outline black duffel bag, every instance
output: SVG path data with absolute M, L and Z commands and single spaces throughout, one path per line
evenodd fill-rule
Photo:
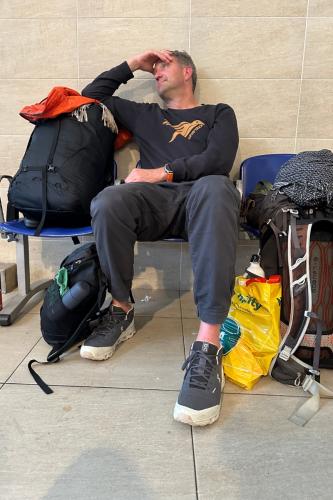
M 90 223 L 90 203 L 93 197 L 106 186 L 114 182 L 114 142 L 116 135 L 116 126 L 112 129 L 106 125 L 104 117 L 105 109 L 99 104 L 91 104 L 84 109 L 85 121 L 79 121 L 74 114 L 64 114 L 56 118 L 38 122 L 35 126 L 30 138 L 19 169 L 11 183 L 8 194 L 9 204 L 24 215 L 27 227 L 37 227 L 35 235 L 39 234 L 44 224 L 72 227 L 85 225 Z

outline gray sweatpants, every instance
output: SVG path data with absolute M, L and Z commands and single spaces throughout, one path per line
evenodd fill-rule
M 134 263 L 134 245 L 136 241 L 154 241 L 169 237 L 182 237 L 188 240 L 191 255 L 194 278 L 194 298 L 200 319 L 207 323 L 216 324 L 222 323 L 228 313 L 233 286 L 236 249 L 238 232 L 239 195 L 232 182 L 225 176 L 210 175 L 195 181 L 180 183 L 130 183 L 107 187 L 94 198 L 91 205 L 92 225 L 102 269 L 108 279 L 112 296 L 119 301 L 127 301 L 132 284 Z

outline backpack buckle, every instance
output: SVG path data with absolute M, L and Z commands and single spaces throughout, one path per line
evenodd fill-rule
M 292 349 L 290 347 L 286 346 L 284 346 L 284 347 L 280 353 L 279 356 L 282 360 L 287 361 L 290 359 Z
M 305 379 L 303 380 L 302 387 L 304 391 L 309 391 L 314 381 L 314 378 L 310 375 L 306 375 Z
M 318 370 L 316 370 L 312 368 L 308 370 L 311 375 L 318 376 L 320 376 L 320 371 Z
M 314 312 L 309 310 L 305 310 L 307 311 L 304 311 L 304 316 L 308 318 L 315 319 L 319 319 L 318 315 Z

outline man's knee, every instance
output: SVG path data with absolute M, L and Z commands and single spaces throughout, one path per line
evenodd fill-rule
M 98 215 L 109 214 L 107 215 L 121 213 L 125 205 L 128 205 L 128 196 L 125 190 L 120 186 L 109 186 L 103 190 L 91 201 L 91 205 L 90 209 L 92 218 Z
M 231 204 L 237 208 L 239 204 L 239 196 L 237 191 L 232 182 L 228 177 L 220 175 L 212 175 L 210 176 L 206 176 L 199 179 L 195 182 L 190 192 L 189 199 L 194 199 L 198 202 L 206 202 L 210 205 L 226 204 Z

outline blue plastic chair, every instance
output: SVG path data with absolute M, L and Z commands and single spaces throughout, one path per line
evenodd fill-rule
M 273 184 L 278 173 L 282 165 L 288 160 L 295 155 L 293 154 L 264 154 L 266 155 L 261 155 L 250 157 L 243 161 L 240 168 L 240 177 L 241 181 L 239 186 L 243 202 L 247 196 L 253 191 L 257 183 L 258 182 L 264 180 L 272 183 Z M 260 233 L 258 229 L 252 227 L 245 223 L 242 223 L 242 228 L 251 235 L 258 238 Z
M 261 155 L 250 157 L 242 162 L 240 169 L 240 176 L 242 183 L 242 195 L 244 199 L 252 192 L 259 181 L 264 180 L 274 183 L 274 181 L 282 165 L 288 160 L 295 155 L 293 154 L 264 154 L 266 155 Z
M 30 283 L 29 243 L 29 238 L 34 236 L 35 230 L 26 227 L 22 219 L 20 219 L 8 222 L 4 222 L 1 204 L 0 206 L 0 232 L 7 240 L 16 242 L 16 258 L 18 282 L 18 291 L 12 299 L 8 301 L 0 313 L 0 325 L 5 326 L 12 324 L 28 301 L 38 292 L 47 288 L 52 280 L 42 280 L 34 283 Z M 244 198 L 252 191 L 259 180 L 267 180 L 273 183 L 279 169 L 284 162 L 294 155 L 290 154 L 268 154 L 249 158 L 244 161 L 241 166 L 241 181 Z M 45 227 L 38 237 L 55 239 L 60 238 L 69 237 L 73 239 L 92 234 L 92 228 L 89 226 L 76 228 L 50 227 Z M 162 241 L 171 242 L 185 242 L 180 238 L 170 238 Z M 256 234 L 255 230 L 252 228 L 252 234 Z M 117 166 L 115 163 L 115 171 L 117 171 Z M 245 230 L 251 231 L 249 227 Z M 138 166 L 140 169 L 140 163 L 138 162 Z
M 29 246 L 29 238 L 32 237 L 57 239 L 58 238 L 72 238 L 74 243 L 79 243 L 79 237 L 93 234 L 91 226 L 70 228 L 58 227 L 44 227 L 41 231 L 39 236 L 35 236 L 35 229 L 26 227 L 22 218 L 5 222 L 4 217 L 1 200 L 0 201 L 0 232 L 2 238 L 6 238 L 9 242 L 16 241 L 16 259 L 18 290 L 12 298 L 6 302 L 6 304 L 0 312 L 0 326 L 7 326 L 13 323 L 23 308 L 34 295 L 45 289 L 51 284 L 52 280 L 40 280 L 31 284 L 30 273 Z M 114 175 L 116 179 L 118 167 L 114 160 Z M 4 178 L 10 182 L 12 177 L 5 175 L 0 177 L 0 181 Z
M 32 297 L 39 292 L 47 288 L 51 284 L 52 280 L 42 280 L 32 283 L 30 279 L 29 242 L 29 237 L 34 237 L 35 229 L 26 228 L 22 218 L 8 222 L 0 222 L 0 230 L 2 234 L 7 240 L 16 242 L 16 258 L 17 272 L 18 290 L 12 298 L 6 302 L 5 306 L 0 312 L 0 326 L 7 326 L 13 323 L 23 308 Z M 66 237 L 75 238 L 92 234 L 92 230 L 90 226 L 78 228 L 64 228 L 58 227 L 42 229 L 39 237 L 44 238 L 62 238 Z

